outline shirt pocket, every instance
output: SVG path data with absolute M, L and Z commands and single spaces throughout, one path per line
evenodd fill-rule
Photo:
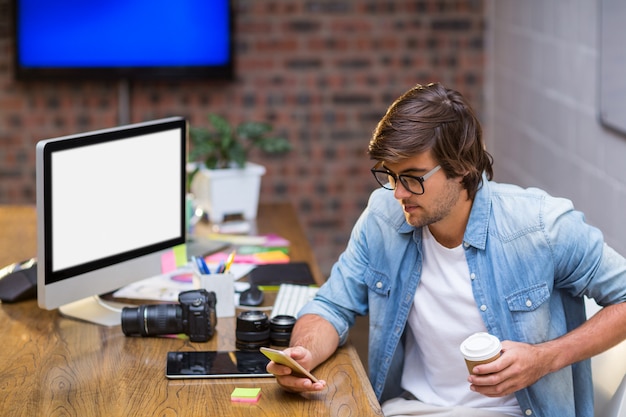
M 371 270 L 365 274 L 364 281 L 368 289 L 369 321 L 370 334 L 379 334 L 389 328 L 393 322 L 393 313 L 394 309 L 389 309 L 389 304 L 392 302 L 391 297 L 391 286 L 389 278 L 385 275 Z
M 391 286 L 390 279 L 384 274 L 375 271 L 369 270 L 365 276 L 365 283 L 369 290 L 370 294 L 373 293 L 377 295 L 384 296 L 388 296 L 390 292 Z
M 550 295 L 550 291 L 546 283 L 542 283 L 514 292 L 506 297 L 506 301 L 510 312 L 514 327 L 515 333 L 519 341 L 530 343 L 540 343 L 548 340 L 551 316 L 549 303 Z

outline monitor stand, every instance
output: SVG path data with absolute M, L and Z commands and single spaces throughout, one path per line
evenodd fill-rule
M 122 308 L 129 305 L 110 301 L 106 301 L 95 295 L 59 307 L 59 311 L 63 316 L 100 325 L 109 327 L 121 325 L 121 316 Z

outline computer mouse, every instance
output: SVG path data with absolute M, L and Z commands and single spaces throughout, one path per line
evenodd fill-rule
M 264 295 L 263 291 L 258 288 L 258 286 L 251 285 L 250 288 L 244 291 L 240 294 L 239 303 L 240 305 L 249 306 L 258 306 L 262 303 L 264 299 Z

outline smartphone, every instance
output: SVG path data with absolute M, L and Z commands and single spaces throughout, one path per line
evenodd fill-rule
M 283 352 L 283 351 L 264 347 L 260 347 L 260 352 L 264 354 L 268 358 L 277 363 L 288 367 L 292 369 L 292 374 L 299 377 L 305 377 L 309 379 L 314 382 L 319 382 L 317 378 L 304 368 L 297 362 L 289 356 Z
M 251 377 L 274 377 L 265 369 L 270 360 L 264 355 L 257 351 L 180 351 L 178 352 L 168 352 L 167 356 L 166 377 L 170 379 L 201 378 L 228 378 Z

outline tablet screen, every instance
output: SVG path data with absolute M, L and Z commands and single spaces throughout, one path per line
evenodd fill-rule
M 257 351 L 250 352 L 246 351 L 187 351 L 185 352 L 169 352 L 167 358 L 167 365 L 166 376 L 172 379 L 195 378 L 221 378 L 244 377 L 269 377 L 274 376 L 266 371 L 266 367 L 270 360 L 264 355 Z

